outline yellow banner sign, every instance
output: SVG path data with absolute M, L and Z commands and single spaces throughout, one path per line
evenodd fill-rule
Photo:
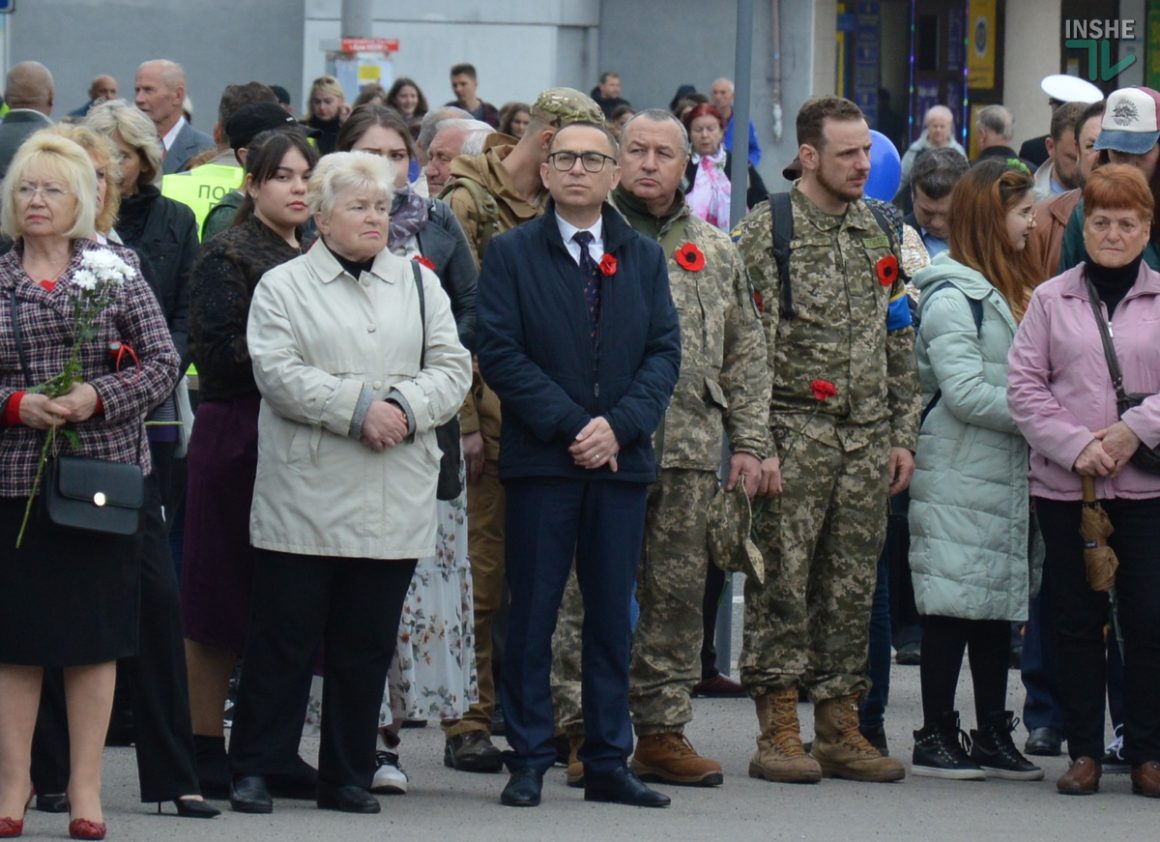
M 183 203 L 192 209 L 196 217 L 199 235 L 204 221 L 210 210 L 220 202 L 223 197 L 241 186 L 243 175 L 241 168 L 215 164 L 206 164 L 187 173 L 171 174 L 163 177 L 161 191 L 164 196 Z
M 970 0 L 967 54 L 968 70 L 968 87 L 972 89 L 992 90 L 996 84 L 996 60 L 997 44 L 999 36 L 997 24 L 996 0 Z

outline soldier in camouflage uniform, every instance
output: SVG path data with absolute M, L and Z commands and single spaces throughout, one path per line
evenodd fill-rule
M 473 581 L 473 599 L 479 699 L 457 723 L 445 724 L 445 766 L 465 771 L 494 772 L 502 767 L 501 753 L 489 739 L 496 695 L 492 666 L 492 626 L 504 596 L 504 538 L 505 496 L 498 474 L 501 409 L 499 399 L 485 383 L 475 365 L 472 386 L 459 417 L 467 472 L 469 551 Z M 491 238 L 539 216 L 548 202 L 539 167 L 547 160 L 548 147 L 557 129 L 574 122 L 603 122 L 602 111 L 587 95 L 569 88 L 552 88 L 541 93 L 532 107 L 529 126 L 519 143 L 502 134 L 490 137 L 481 155 L 456 157 L 450 168 L 452 180 L 440 195 L 450 206 L 464 230 L 476 261 L 480 262 Z
M 682 368 L 672 403 L 653 438 L 661 471 L 648 496 L 644 549 L 638 573 L 637 594 L 641 611 L 634 637 L 630 678 L 630 707 L 638 740 L 631 766 L 642 779 L 690 785 L 714 786 L 724 781 L 720 764 L 697 753 L 682 733 L 692 716 L 691 690 L 700 677 L 702 606 L 707 560 L 707 510 L 717 489 L 722 437 L 727 432 L 733 453 L 727 487 L 743 482 L 752 497 L 760 477 L 760 460 L 766 455 L 769 382 L 764 339 L 746 274 L 733 245 L 725 234 L 690 213 L 679 187 L 690 150 L 685 127 L 665 110 L 639 112 L 623 129 L 620 156 L 622 178 L 611 199 L 636 231 L 659 242 L 666 253 L 672 293 L 681 324 Z M 571 739 L 573 756 L 581 743 L 579 642 L 582 610 L 574 575 L 570 581 L 554 639 L 553 691 L 560 723 Z M 578 786 L 584 769 L 574 757 L 567 778 Z
M 749 775 L 775 781 L 814 782 L 825 776 L 877 781 L 902 779 L 905 773 L 899 761 L 880 755 L 858 731 L 857 700 L 870 686 L 866 676 L 868 627 L 878 557 L 884 543 L 888 495 L 904 490 L 912 473 L 920 407 L 912 329 L 895 246 L 861 199 L 869 168 L 870 137 L 864 117 L 854 103 L 834 96 L 808 100 L 796 119 L 803 173 L 791 190 L 794 234 L 789 265 L 791 295 L 785 294 L 774 257 L 769 203 L 761 203 L 733 232 L 760 299 L 772 380 L 770 425 L 776 453 L 764 463 L 760 493 L 769 497 L 754 509 L 754 536 L 767 564 L 767 584 L 746 583 L 741 681 L 756 702 L 761 731 Z M 811 757 L 803 751 L 796 711 L 799 686 L 807 689 L 815 706 L 815 740 Z

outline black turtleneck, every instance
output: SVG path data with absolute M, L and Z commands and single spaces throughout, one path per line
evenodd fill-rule
M 1085 275 L 1092 282 L 1100 299 L 1107 308 L 1109 320 L 1113 316 L 1114 310 L 1131 289 L 1137 278 L 1142 258 L 1142 253 L 1130 263 L 1120 267 L 1107 267 L 1091 262 L 1085 263 Z
M 370 259 L 363 261 L 353 261 L 340 254 L 332 248 L 327 245 L 328 249 L 345 271 L 357 280 L 363 271 L 370 272 L 373 266 L 375 258 L 373 255 Z M 325 245 L 325 238 L 323 242 Z

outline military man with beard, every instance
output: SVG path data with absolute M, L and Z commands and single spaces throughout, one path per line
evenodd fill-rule
M 762 202 L 733 233 L 760 300 L 772 381 L 770 423 L 773 455 L 763 462 L 759 493 L 768 498 L 754 507 L 754 536 L 771 572 L 764 586 L 746 581 L 744 638 L 740 664 L 743 685 L 756 702 L 760 733 L 748 773 L 771 781 L 816 782 L 823 776 L 870 781 L 899 780 L 906 774 L 898 760 L 883 756 L 860 734 L 857 701 L 868 690 L 867 665 L 868 628 L 878 558 L 885 539 L 887 497 L 906 488 L 913 472 L 920 406 L 911 322 L 896 248 L 861 198 L 870 169 L 870 132 L 860 109 L 850 100 L 826 95 L 806 101 L 796 119 L 802 175 L 791 187 L 793 233 L 786 286 L 782 283 L 774 255 L 770 204 Z M 796 711 L 799 688 L 806 689 L 816 708 L 813 756 L 804 753 Z

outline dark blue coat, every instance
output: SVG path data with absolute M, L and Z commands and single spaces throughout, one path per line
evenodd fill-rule
M 653 482 L 658 472 L 650 438 L 667 410 L 678 376 L 680 360 L 679 322 L 670 292 L 665 258 L 658 244 L 637 234 L 608 203 L 603 208 L 604 253 L 614 255 L 618 264 L 615 274 L 602 280 L 601 319 L 595 340 L 591 337 L 580 270 L 563 243 L 552 204 L 542 216 L 490 241 L 479 277 L 477 308 L 478 357 L 483 377 L 501 399 L 503 414 L 499 467 L 501 480 L 548 477 Z M 620 446 L 617 474 L 606 467 L 590 471 L 575 465 L 567 449 L 587 422 L 598 415 L 607 418 Z

